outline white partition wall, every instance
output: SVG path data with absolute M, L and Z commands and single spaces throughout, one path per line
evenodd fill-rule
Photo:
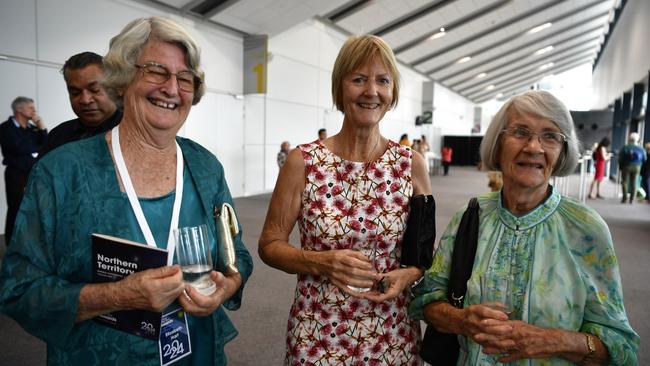
M 101 54 L 106 54 L 110 38 L 116 35 L 130 21 L 139 17 L 155 15 L 168 16 L 182 23 L 197 40 L 202 50 L 202 63 L 206 73 L 206 83 L 208 90 L 203 100 L 193 108 L 181 134 L 199 142 L 216 155 L 224 166 L 231 191 L 234 196 L 244 195 L 244 162 L 243 141 L 244 137 L 242 87 L 243 41 L 241 36 L 228 31 L 136 2 L 123 0 L 24 0 L 18 1 L 2 0 L 0 15 L 0 55 L 7 57 L 0 60 L 0 74 L 3 78 L 3 86 L 0 90 L 0 118 L 3 122 L 11 114 L 10 103 L 16 96 L 23 95 L 33 98 L 49 129 L 64 121 L 75 117 L 70 107 L 64 82 L 59 70 L 63 63 L 69 56 L 84 51 L 91 51 Z M 6 200 L 4 192 L 4 177 L 0 173 L 0 228 L 4 228 L 6 209 Z

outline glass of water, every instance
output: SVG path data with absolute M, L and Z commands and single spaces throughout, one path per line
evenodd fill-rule
M 503 312 L 510 317 L 513 313 L 512 294 L 513 277 L 510 275 L 503 275 L 495 273 L 485 273 L 480 277 L 481 295 L 481 304 Z
M 376 261 L 377 241 L 373 239 L 373 243 L 369 243 L 361 241 L 352 248 L 352 249 L 360 252 L 369 259 L 374 271 L 376 271 Z M 373 287 L 358 287 L 347 285 L 348 288 L 354 291 L 362 293 L 370 291 Z
M 202 294 L 207 296 L 212 294 L 216 289 L 216 285 L 209 275 L 213 269 L 210 251 L 210 244 L 208 234 L 208 229 L 206 225 L 199 226 L 178 228 L 174 230 L 176 242 L 176 252 L 178 263 L 181 267 L 184 281 Z

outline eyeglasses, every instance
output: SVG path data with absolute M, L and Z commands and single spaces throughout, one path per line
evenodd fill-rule
M 567 136 L 559 132 L 546 131 L 540 132 L 534 132 L 526 128 L 520 127 L 512 127 L 514 128 L 505 129 L 501 131 L 502 134 L 506 134 L 521 142 L 525 142 L 529 141 L 532 136 L 537 136 L 539 141 L 542 146 L 551 149 L 562 147 L 567 140 Z
M 144 79 L 145 81 L 156 84 L 162 84 L 168 81 L 172 75 L 176 76 L 177 83 L 180 90 L 187 92 L 194 92 L 196 86 L 200 85 L 202 82 L 198 76 L 193 71 L 187 70 L 176 73 L 171 73 L 164 65 L 153 62 L 148 62 L 142 65 L 135 64 L 134 66 L 142 70 Z

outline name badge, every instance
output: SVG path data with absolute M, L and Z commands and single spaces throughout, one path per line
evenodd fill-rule
M 182 308 L 178 307 L 162 316 L 159 344 L 160 364 L 163 366 L 169 365 L 191 354 L 191 345 L 187 320 L 187 316 Z

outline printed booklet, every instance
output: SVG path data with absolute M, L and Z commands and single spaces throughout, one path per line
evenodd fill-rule
M 93 283 L 101 283 L 118 281 L 132 273 L 148 269 L 161 267 L 167 264 L 167 250 L 152 247 L 147 245 L 116 237 L 100 234 L 92 233 L 92 253 Z M 144 310 L 125 310 L 104 314 L 94 318 L 98 323 L 139 336 L 155 340 L 159 340 L 162 313 Z

